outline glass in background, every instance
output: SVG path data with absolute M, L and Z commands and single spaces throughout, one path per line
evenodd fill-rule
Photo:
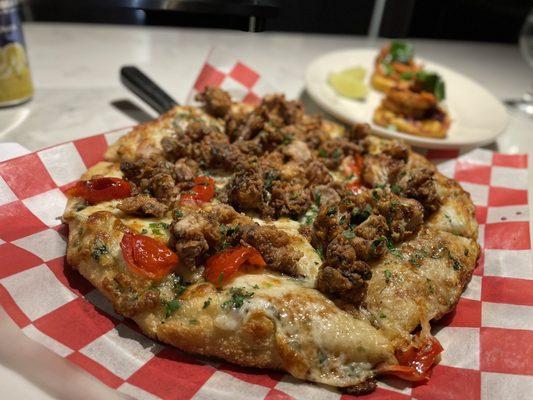
M 526 18 L 520 33 L 519 43 L 521 54 L 524 59 L 533 70 L 533 8 Z M 524 93 L 521 99 L 506 100 L 505 103 L 511 108 L 526 114 L 533 118 L 533 82 L 530 81 L 528 91 Z
M 11 106 L 23 103 L 31 99 L 33 92 L 33 86 L 23 36 L 17 0 L 0 0 L 0 107 Z

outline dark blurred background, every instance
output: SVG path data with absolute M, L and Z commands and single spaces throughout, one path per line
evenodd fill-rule
M 428 0 L 25 0 L 24 15 L 27 20 L 42 21 L 59 21 L 97 23 L 108 23 L 238 29 L 250 31 L 281 31 L 364 35 L 368 34 L 373 15 L 375 23 L 373 31 L 384 37 L 406 37 L 499 42 L 517 42 L 520 29 L 528 12 L 533 6 L 533 0 L 446 0 L 442 1 Z

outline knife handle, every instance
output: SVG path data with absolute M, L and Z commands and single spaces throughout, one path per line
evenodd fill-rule
M 131 91 L 160 114 L 162 114 L 179 104 L 171 97 L 153 81 L 135 66 L 123 66 L 120 70 L 120 78 L 122 83 Z

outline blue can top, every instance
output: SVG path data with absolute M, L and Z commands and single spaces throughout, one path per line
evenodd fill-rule
M 2 47 L 9 43 L 17 42 L 18 43 L 24 44 L 21 26 L 21 23 L 16 0 L 0 0 L 0 47 Z

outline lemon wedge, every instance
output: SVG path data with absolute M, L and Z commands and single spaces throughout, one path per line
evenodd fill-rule
M 365 85 L 364 80 L 366 74 L 366 70 L 362 67 L 352 67 L 329 75 L 329 83 L 335 91 L 338 94 L 345 97 L 358 100 L 364 100 L 368 94 L 368 87 Z

